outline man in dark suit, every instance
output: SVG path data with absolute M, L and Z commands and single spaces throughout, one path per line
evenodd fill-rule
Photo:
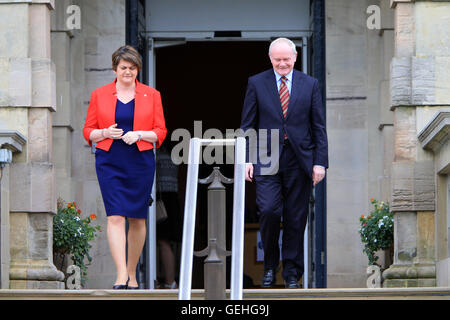
M 304 232 L 307 220 L 309 199 L 313 187 L 323 179 L 328 165 L 328 150 L 324 107 L 322 101 L 317 80 L 293 68 L 298 54 L 293 42 L 285 38 L 278 38 L 272 42 L 269 48 L 269 55 L 273 68 L 249 78 L 242 114 L 241 128 L 246 133 L 250 128 L 260 132 L 266 128 L 268 141 L 262 141 L 260 134 L 257 145 L 258 156 L 264 148 L 268 158 L 276 159 L 278 171 L 268 173 L 267 166 L 274 166 L 258 158 L 250 163 L 249 157 L 256 156 L 247 148 L 246 180 L 256 182 L 256 202 L 258 209 L 261 236 L 264 252 L 264 274 L 262 280 L 262 287 L 271 288 L 276 280 L 276 273 L 279 268 L 280 253 L 278 242 L 280 231 L 280 222 L 283 222 L 282 254 L 283 272 L 286 288 L 299 288 L 298 282 L 304 272 L 303 253 Z M 270 141 L 278 135 L 278 155 L 271 154 L 277 150 Z

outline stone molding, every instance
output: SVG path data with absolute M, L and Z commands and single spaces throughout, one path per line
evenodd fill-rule
M 413 3 L 417 1 L 415 0 L 390 0 L 390 6 L 391 8 L 395 8 L 396 7 L 398 3 Z M 433 2 L 450 2 L 449 0 L 426 0 L 424 1 Z M 423 1 L 425 0 L 420 0 Z
M 32 107 L 44 107 L 48 108 L 52 111 L 56 111 L 56 83 L 55 66 L 52 60 L 47 58 L 42 58 L 38 59 L 32 59 L 32 81 L 33 85 L 32 90 Z
M 435 265 L 412 264 L 414 265 L 393 265 L 382 273 L 383 283 L 383 288 L 404 287 L 436 287 L 436 269 Z
M 54 10 L 55 8 L 55 0 L 32 0 L 32 3 L 35 4 L 46 4 L 49 10 Z
M 0 107 L 43 107 L 48 108 L 52 111 L 56 111 L 56 78 L 54 62 L 48 58 L 10 58 L 0 58 L 0 63 L 1 69 L 5 71 L 7 80 L 0 91 Z
M 448 140 L 450 131 L 450 111 L 439 111 L 435 116 L 422 131 L 418 134 L 418 139 L 424 149 L 433 151 L 435 154 L 439 151 L 442 145 L 445 145 Z
M 34 163 L 12 163 L 10 167 L 10 173 L 12 178 L 10 184 L 10 190 L 20 190 L 20 192 L 11 192 L 10 197 L 10 212 L 49 213 L 56 213 L 56 199 L 54 169 L 53 163 L 36 162 Z
M 0 130 L 0 146 L 1 148 L 5 148 L 10 150 L 13 152 L 22 152 L 22 147 L 26 144 L 27 140 L 25 136 L 23 136 L 20 132 L 13 130 Z
M 10 280 L 27 280 L 50 281 L 64 281 L 64 275 L 61 271 L 57 270 L 55 266 L 46 260 L 37 260 L 26 259 L 22 260 L 12 260 L 10 270 Z
M 32 62 L 31 58 L 25 57 L 0 57 L 0 68 L 4 74 L 6 81 L 2 82 L 0 92 L 0 107 L 29 107 L 32 103 Z
M 427 265 L 425 264 L 408 264 L 404 265 L 394 265 L 388 269 L 383 272 L 383 279 L 405 279 L 426 278 L 430 278 L 435 279 L 436 273 L 436 268 L 434 264 Z
M 432 56 L 426 57 L 394 57 L 391 62 L 391 84 L 392 107 L 403 106 L 444 105 L 450 105 L 446 95 L 439 89 L 443 85 L 438 79 L 440 74 L 444 72 L 443 68 L 448 64 L 448 57 L 436 57 Z
M 416 1 L 414 0 L 390 0 L 390 6 L 391 8 L 395 8 L 397 5 L 397 3 L 412 3 Z
M 0 5 L 3 4 L 18 4 L 22 3 L 35 4 L 45 4 L 47 5 L 49 10 L 53 10 L 55 7 L 55 0 L 13 0 L 15 1 L 9 0 L 0 0 Z
M 435 178 L 434 165 L 433 161 L 400 161 L 392 163 L 392 172 L 391 209 L 393 212 L 408 211 L 435 211 Z

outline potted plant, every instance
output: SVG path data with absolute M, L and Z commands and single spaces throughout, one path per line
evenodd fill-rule
M 57 206 L 57 212 L 53 218 L 53 254 L 56 267 L 66 275 L 66 281 L 68 276 L 65 271 L 68 256 L 72 260 L 74 264 L 80 268 L 81 274 L 81 284 L 84 285 L 87 278 L 87 267 L 92 260 L 92 257 L 88 254 L 91 247 L 90 242 L 97 236 L 96 231 L 102 232 L 100 226 L 94 226 L 90 223 L 96 219 L 96 215 L 92 213 L 86 218 L 81 218 L 81 211 L 77 206 L 75 202 L 70 202 L 66 204 L 62 199 L 58 199 Z M 88 264 L 84 263 L 86 258 L 88 260 Z
M 390 260 L 388 264 L 392 264 L 394 222 L 393 215 L 389 209 L 389 204 L 382 201 L 380 202 L 372 198 L 370 200 L 373 206 L 373 209 L 368 216 L 361 215 L 360 220 L 360 227 L 359 231 L 364 248 L 363 251 L 367 256 L 369 266 L 374 265 L 378 266 L 383 269 L 385 269 L 377 263 L 379 258 L 376 253 L 380 250 L 390 250 L 388 256 Z

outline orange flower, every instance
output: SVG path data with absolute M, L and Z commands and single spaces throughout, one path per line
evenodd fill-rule
M 95 220 L 96 219 L 96 215 L 92 213 L 90 216 L 91 220 Z
M 364 219 L 366 217 L 363 215 L 361 215 L 361 218 Z
M 374 200 L 373 196 L 371 199 L 370 197 L 370 201 L 373 202 Z

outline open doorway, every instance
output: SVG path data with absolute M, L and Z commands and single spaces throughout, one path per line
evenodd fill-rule
M 184 45 L 164 47 L 156 49 L 156 88 L 161 91 L 169 133 L 177 128 L 193 129 L 193 122 L 200 119 L 203 123 L 203 129 L 216 128 L 225 132 L 225 128 L 238 128 L 240 124 L 240 118 L 248 77 L 272 67 L 267 54 L 269 42 L 188 42 Z
M 156 73 L 155 79 L 156 89 L 161 92 L 168 134 L 166 139 L 170 139 L 171 133 L 178 128 L 185 128 L 194 136 L 194 121 L 202 121 L 202 133 L 206 130 L 212 128 L 219 129 L 224 135 L 227 129 L 236 129 L 240 127 L 241 113 L 247 85 L 248 77 L 268 69 L 272 68 L 268 55 L 269 41 L 201 41 L 185 43 L 181 45 L 162 47 L 155 49 L 156 61 L 155 69 Z M 198 184 L 198 194 L 196 228 L 194 250 L 198 251 L 204 249 L 207 245 L 207 186 Z M 255 188 L 254 184 L 246 182 L 246 196 L 245 219 L 246 224 L 256 225 L 258 221 L 255 202 Z M 231 235 L 233 192 L 232 186 L 227 185 L 226 205 L 227 209 L 227 224 L 226 228 L 227 240 L 227 249 L 231 248 Z M 203 265 L 204 258 L 194 258 L 193 269 L 199 271 L 193 273 L 192 288 L 204 288 Z M 181 210 L 184 210 L 184 201 L 187 171 L 187 165 L 181 164 L 179 170 L 179 201 Z M 246 275 L 243 286 L 249 288 L 259 286 L 260 278 Z M 205 178 L 212 172 L 213 166 L 202 164 L 199 169 L 199 178 Z M 234 173 L 232 165 L 213 165 L 220 167 L 221 172 L 227 177 L 232 178 Z M 227 285 L 229 288 L 230 258 L 227 258 Z M 178 248 L 176 256 L 177 267 L 176 274 L 179 274 L 180 253 Z M 301 70 L 301 57 L 298 58 L 296 68 Z

